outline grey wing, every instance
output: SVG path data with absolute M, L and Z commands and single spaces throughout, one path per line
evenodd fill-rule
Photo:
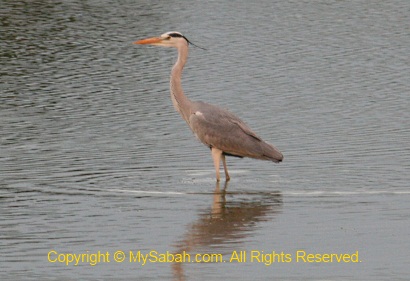
M 258 136 L 241 120 L 236 116 L 223 108 L 200 102 L 196 102 L 189 119 L 189 124 L 192 130 L 201 142 L 210 147 L 215 147 L 221 150 L 226 154 L 242 157 L 248 157 L 269 160 L 276 162 L 281 161 L 283 157 L 281 153 L 273 146 L 265 142 Z

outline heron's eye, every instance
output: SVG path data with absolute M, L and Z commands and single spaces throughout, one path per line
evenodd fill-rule
M 183 37 L 181 34 L 177 33 L 170 33 L 169 36 L 172 37 L 180 38 Z

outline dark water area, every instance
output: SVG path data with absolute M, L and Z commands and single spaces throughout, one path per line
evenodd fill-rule
M 406 1 L 299 1 L 259 2 L 175 1 L 0 1 L 0 256 L 0 280 L 218 280 L 223 279 L 264 280 L 409 280 L 410 192 L 410 110 L 410 3 Z M 210 151 L 197 141 L 173 107 L 169 95 L 169 73 L 176 56 L 176 50 L 133 45 L 135 40 L 158 35 L 171 30 L 178 30 L 206 51 L 193 47 L 183 75 L 184 90 L 190 98 L 220 105 L 237 114 L 256 132 L 283 152 L 285 159 L 280 165 L 248 159 L 227 158 L 232 180 L 216 184 Z M 348 262 L 326 261 L 326 254 L 336 257 L 345 254 Z M 176 258 L 188 255 L 191 260 L 161 260 L 168 253 Z M 318 258 L 306 260 L 308 254 L 321 254 Z M 151 252 L 151 258 L 144 263 L 142 258 Z M 78 262 L 68 259 L 82 257 Z

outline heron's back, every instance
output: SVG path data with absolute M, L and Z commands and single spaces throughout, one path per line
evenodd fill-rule
M 248 157 L 258 159 L 267 160 L 275 162 L 282 162 L 283 156 L 279 150 L 272 145 L 265 142 L 258 136 L 240 119 L 235 115 L 227 110 L 217 106 L 202 102 L 193 102 L 191 114 L 189 120 L 189 124 L 192 130 L 201 142 L 210 147 L 215 147 L 221 150 L 227 155 L 242 157 Z

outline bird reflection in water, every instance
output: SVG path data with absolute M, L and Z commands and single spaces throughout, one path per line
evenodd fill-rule
M 229 254 L 238 249 L 236 245 L 240 243 L 245 238 L 251 235 L 252 230 L 258 222 L 270 220 L 279 212 L 282 206 L 282 197 L 280 192 L 227 192 L 228 182 L 225 182 L 223 189 L 220 189 L 220 185 L 217 181 L 213 197 L 212 207 L 202 212 L 197 220 L 188 226 L 187 230 L 183 238 L 175 244 L 176 250 L 173 254 L 180 254 L 187 253 L 191 254 L 191 262 L 197 253 L 207 253 L 212 254 L 217 252 L 223 255 Z M 178 262 L 172 264 L 173 274 L 176 280 L 185 280 L 184 269 L 184 263 Z M 226 201 L 226 195 L 236 197 L 243 197 L 233 201 Z

